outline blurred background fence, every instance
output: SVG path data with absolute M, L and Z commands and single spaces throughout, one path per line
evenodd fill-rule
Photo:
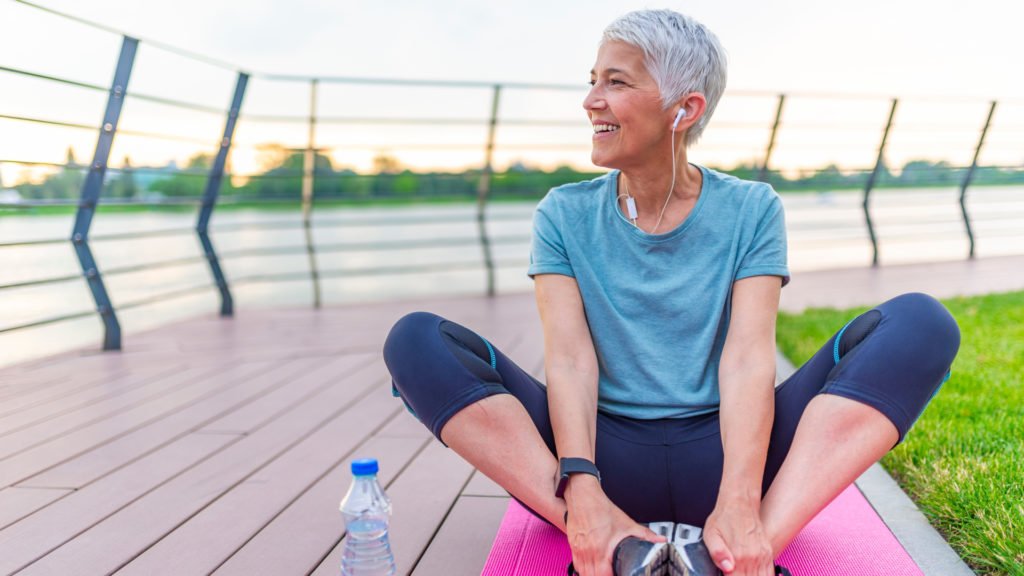
M 415 296 L 529 290 L 526 272 L 532 206 L 550 187 L 599 175 L 589 162 L 591 128 L 581 107 L 587 85 L 294 76 L 253 71 L 159 42 L 134 38 L 105 26 L 20 1 L 3 3 L 0 14 L 24 33 L 0 36 L 0 360 L 1 364 L 99 340 L 107 350 L 122 346 L 122 334 L 210 310 L 230 316 L 236 305 L 315 305 Z M 768 181 L 781 193 L 786 207 L 793 270 L 979 257 L 1024 252 L 1024 102 L 904 96 L 727 91 L 701 141 L 689 151 L 691 160 L 745 178 Z M 36 46 L 72 31 L 88 33 L 91 41 L 58 57 Z

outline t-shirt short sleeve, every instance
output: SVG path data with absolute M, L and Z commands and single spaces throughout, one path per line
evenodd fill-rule
M 550 193 L 538 205 L 534 213 L 530 255 L 530 263 L 527 274 L 532 278 L 539 274 L 559 274 L 571 277 L 575 277 L 564 242 L 555 200 Z
M 789 283 L 790 276 L 787 264 L 787 244 L 784 211 L 781 200 L 776 192 L 770 191 L 769 200 L 763 203 L 767 205 L 758 219 L 754 235 L 740 261 L 735 280 L 758 275 L 776 275 L 782 277 L 782 287 Z

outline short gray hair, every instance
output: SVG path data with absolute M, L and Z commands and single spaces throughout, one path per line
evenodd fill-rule
M 708 106 L 703 116 L 688 131 L 685 145 L 690 146 L 698 140 L 714 111 L 726 85 L 727 73 L 726 54 L 716 36 L 702 24 L 687 16 L 671 10 L 641 10 L 628 13 L 612 22 L 603 32 L 601 44 L 611 41 L 620 41 L 643 50 L 645 65 L 659 88 L 664 108 L 668 109 L 688 92 L 701 92 L 705 97 Z

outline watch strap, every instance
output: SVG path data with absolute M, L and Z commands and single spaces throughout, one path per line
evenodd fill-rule
M 559 461 L 559 475 L 555 494 L 557 498 L 562 498 L 569 478 L 572 474 L 586 473 L 595 476 L 600 483 L 601 477 L 599 471 L 594 463 L 584 458 L 573 458 L 561 458 Z

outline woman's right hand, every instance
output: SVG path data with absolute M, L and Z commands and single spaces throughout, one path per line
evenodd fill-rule
M 667 542 L 665 538 L 633 520 L 619 508 L 604 494 L 596 478 L 585 475 L 577 475 L 572 477 L 565 495 L 569 510 L 566 531 L 571 550 L 574 567 L 581 576 L 613 576 L 612 559 L 615 548 L 624 539 L 631 536 L 654 542 Z

